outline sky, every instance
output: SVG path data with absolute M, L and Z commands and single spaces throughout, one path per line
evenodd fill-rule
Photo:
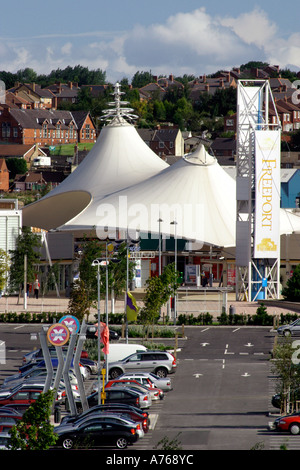
M 224 2 L 212 0 L 146 0 L 90 0 L 86 2 L 55 0 L 45 4 L 38 0 L 15 0 L 11 3 L 0 0 L 0 70 L 15 72 L 28 66 L 40 74 L 47 74 L 56 69 L 79 64 L 93 70 L 100 69 L 106 72 L 106 79 L 113 83 L 126 77 L 130 81 L 136 72 L 148 71 L 154 75 L 175 76 L 192 75 L 197 76 L 231 69 L 252 60 L 262 61 L 295 71 L 300 70 L 300 26 L 299 21 L 300 5 L 298 0 L 292 0 L 279 4 L 271 0 L 252 1 L 228 0 Z

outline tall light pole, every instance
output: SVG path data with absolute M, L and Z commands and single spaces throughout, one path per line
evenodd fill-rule
M 97 266 L 97 308 L 98 328 L 98 404 L 102 403 L 101 402 L 101 398 L 100 389 L 101 391 L 100 372 L 101 353 L 100 344 L 100 271 L 101 261 L 100 259 L 96 259 L 92 262 L 92 266 Z
M 160 276 L 162 272 L 161 273 L 162 269 L 160 268 L 162 268 L 161 263 L 161 250 L 162 252 L 161 247 L 161 222 L 162 222 L 164 221 L 160 218 L 158 219 L 159 227 L 159 276 Z
M 175 274 L 174 287 L 176 286 L 177 265 L 177 221 L 175 220 L 171 222 L 171 225 L 174 225 L 174 248 L 175 264 L 174 271 L 175 269 Z M 174 325 L 175 323 L 176 325 L 177 313 L 177 294 L 174 288 Z

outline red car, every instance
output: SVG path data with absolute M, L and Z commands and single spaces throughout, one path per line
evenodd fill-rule
M 276 419 L 272 425 L 272 429 L 289 432 L 294 435 L 296 435 L 300 433 L 300 413 L 296 413 L 288 415 L 282 416 Z
M 14 389 L 10 390 L 4 390 L 0 391 L 0 410 L 1 412 L 1 407 L 6 405 L 16 410 L 21 412 L 27 409 L 30 405 L 36 401 L 39 395 L 43 392 L 44 386 L 39 386 L 35 385 L 31 386 L 27 385 L 28 386 L 19 386 Z

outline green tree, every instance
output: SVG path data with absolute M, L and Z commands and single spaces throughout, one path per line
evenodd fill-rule
M 18 174 L 24 174 L 28 171 L 26 160 L 22 158 L 8 158 L 7 160 L 6 158 L 7 167 L 10 173 L 10 179 L 14 179 L 17 173 Z
M 0 294 L 6 288 L 8 279 L 9 271 L 9 258 L 7 253 L 2 249 L 0 249 Z
M 11 428 L 10 432 L 11 438 L 9 446 L 10 450 L 47 450 L 57 442 L 57 436 L 54 432 L 54 426 L 50 424 L 51 409 L 54 397 L 54 390 L 49 390 L 48 392 L 40 394 L 38 398 L 25 412 L 21 420 L 16 425 Z
M 10 250 L 11 258 L 11 262 L 9 282 L 10 291 L 14 291 L 18 290 L 20 291 L 24 283 L 24 260 L 26 254 L 27 256 L 27 280 L 30 284 L 34 281 L 36 274 L 36 265 L 40 258 L 39 249 L 41 246 L 41 240 L 39 235 L 32 233 L 29 227 L 23 227 L 22 232 L 17 238 L 16 243 L 16 250 Z
M 298 302 L 300 299 L 300 265 L 297 265 L 293 272 L 293 274 L 291 278 L 287 280 L 287 286 L 283 288 L 282 293 L 283 297 L 287 300 L 290 301 L 294 301 Z
M 90 308 L 92 303 L 90 298 L 88 296 L 86 288 L 85 290 L 85 285 L 83 280 L 76 280 L 72 286 L 68 308 L 70 314 L 76 317 L 81 323 L 85 315 L 88 319 Z
M 146 290 L 144 300 L 144 307 L 140 311 L 139 317 L 144 325 L 148 325 L 153 324 L 158 321 L 161 307 L 169 300 L 170 296 L 174 296 L 179 285 L 178 279 L 179 277 L 179 273 L 175 271 L 175 265 L 173 263 L 166 266 L 160 276 L 154 276 L 149 278 L 146 282 Z
M 277 379 L 276 389 L 277 393 L 280 393 L 281 399 L 281 411 L 284 413 L 289 413 L 292 405 L 297 398 L 297 390 L 299 389 L 300 373 L 299 365 L 293 359 L 294 353 L 297 353 L 293 344 L 293 340 L 289 338 L 284 338 L 281 342 L 277 344 L 273 351 L 272 372 L 276 375 Z

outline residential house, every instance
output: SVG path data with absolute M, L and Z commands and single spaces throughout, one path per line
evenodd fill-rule
M 7 167 L 6 162 L 4 158 L 0 158 L 0 192 L 7 192 L 9 189 L 9 171 Z
M 142 129 L 136 129 L 141 137 L 154 152 L 161 157 L 166 159 L 169 157 L 182 157 L 184 154 L 184 140 L 180 129 L 171 127 L 165 128 L 159 128 L 154 130 Z
M 37 145 L 10 144 L 0 144 L 0 158 L 21 158 L 25 159 L 29 166 L 34 158 L 46 156 L 46 153 Z
M 54 100 L 54 96 L 52 92 L 47 88 L 43 89 L 39 85 L 35 83 L 31 83 L 23 84 L 17 82 L 14 87 L 7 91 L 13 94 L 18 98 L 25 101 L 27 104 L 26 108 L 37 109 L 37 108 L 46 109 L 51 109 L 55 105 Z
M 97 137 L 96 134 L 96 127 L 90 114 L 88 111 L 72 111 L 72 115 L 74 118 L 77 127 L 78 135 L 78 143 L 88 143 L 95 142 Z
M 66 84 L 59 82 L 58 82 L 53 85 L 48 86 L 47 89 L 51 91 L 55 98 L 55 102 L 56 106 L 54 107 L 59 107 L 61 104 L 66 103 L 74 104 L 77 100 L 77 96 L 80 89 L 77 82 L 73 82 L 71 81 Z
M 215 94 L 217 90 L 220 90 L 230 88 L 237 88 L 237 83 L 236 79 L 232 76 L 230 72 L 222 72 L 218 77 L 214 78 L 210 78 L 205 75 L 199 77 L 190 82 L 189 83 L 189 96 L 193 104 L 193 105 L 197 105 L 200 100 L 200 96 L 204 93 L 211 95 Z
M 74 118 L 69 111 L 37 109 L 11 109 L 7 107 L 3 109 L 0 115 L 0 141 L 7 142 L 30 145 L 38 144 L 40 146 L 55 145 L 67 143 L 77 143 L 77 126 Z
M 22 175 L 16 175 L 14 182 L 15 189 L 22 191 L 30 191 L 35 190 L 39 191 L 43 189 L 49 185 L 51 189 L 59 185 L 66 177 L 65 173 L 61 171 L 39 170 L 41 171 L 29 171 Z
M 210 149 L 212 154 L 217 158 L 218 162 L 222 165 L 231 165 L 235 164 L 236 158 L 236 140 L 231 138 L 216 138 L 212 143 Z

